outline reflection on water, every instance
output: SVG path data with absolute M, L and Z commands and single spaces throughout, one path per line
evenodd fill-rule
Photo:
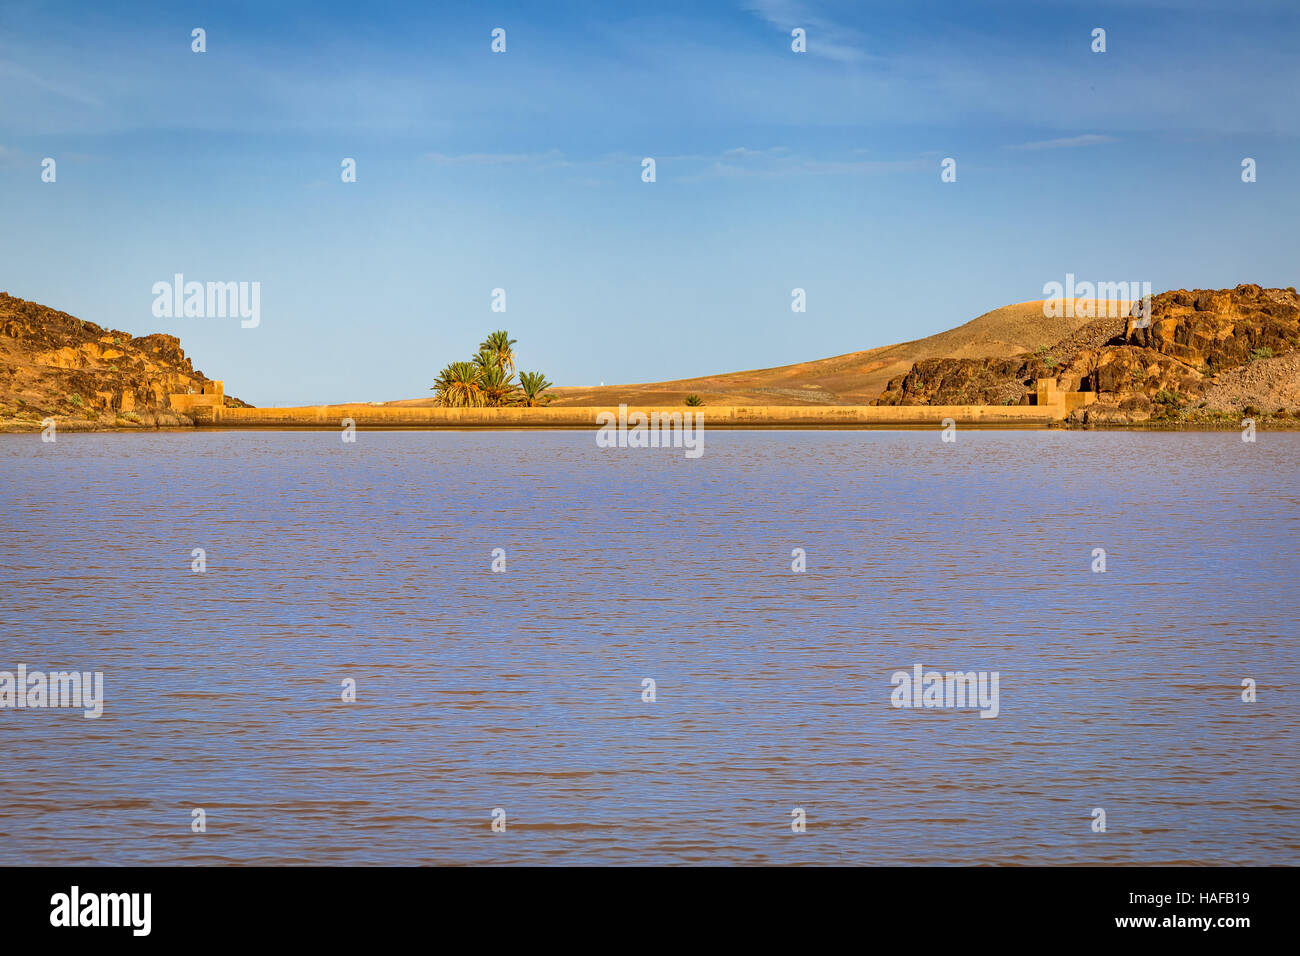
M 1300 853 L 1296 771 L 1298 435 L 1176 434 L 963 431 L 954 445 L 932 432 L 710 432 L 705 457 L 689 461 L 671 450 L 597 449 L 591 433 L 360 433 L 351 446 L 331 432 L 72 435 L 0 438 L 0 668 L 103 670 L 107 703 L 98 721 L 67 710 L 0 710 L 5 785 L 0 800 L 0 863 L 1297 863 Z M 1000 714 L 890 708 L 890 674 L 914 666 L 1000 672 Z M 807 810 L 808 833 L 791 833 L 793 807 Z M 791 573 L 791 549 L 806 549 L 808 572 Z M 208 833 L 191 833 L 191 809 L 205 809 Z M 1259 682 L 1258 702 L 1241 702 L 1244 677 Z M 507 573 L 490 573 L 492 549 L 506 550 Z M 190 572 L 193 548 L 206 549 L 207 573 Z M 1090 572 L 1095 547 L 1107 549 L 1107 573 Z M 1107 810 L 1107 833 L 1090 831 L 1095 807 Z M 356 680 L 357 703 L 339 701 L 344 679 Z M 507 811 L 506 833 L 489 828 L 496 807 Z M 657 681 L 657 701 L 641 701 L 645 677 Z

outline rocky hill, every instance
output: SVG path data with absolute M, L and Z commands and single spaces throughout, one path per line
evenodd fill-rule
M 42 418 L 54 418 L 60 428 L 79 430 L 109 427 L 157 427 L 191 425 L 188 417 L 171 410 L 170 394 L 197 391 L 210 381 L 184 354 L 177 337 L 161 333 L 136 337 L 0 292 L 0 430 L 39 429 Z M 224 402 L 230 406 L 245 406 L 240 400 L 227 396 Z
M 1081 424 L 1124 424 L 1152 419 L 1197 421 L 1246 411 L 1285 418 L 1300 412 L 1300 298 L 1295 289 L 1264 289 L 1257 285 L 1240 285 L 1230 290 L 1176 290 L 1153 296 L 1149 325 L 1135 317 L 1095 319 L 1053 344 L 1012 358 L 932 359 L 918 362 L 904 375 L 891 380 L 875 404 L 896 405 L 979 404 L 1031 404 L 1034 379 L 1054 376 L 1064 391 L 1097 392 L 1097 402 L 1072 412 L 1071 421 Z

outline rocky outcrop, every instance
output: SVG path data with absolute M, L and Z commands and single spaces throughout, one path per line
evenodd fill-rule
M 1035 379 L 1054 376 L 1063 392 L 1096 392 L 1096 403 L 1072 411 L 1070 421 L 1081 424 L 1119 424 L 1177 418 L 1194 409 L 1237 410 L 1248 400 L 1261 407 L 1296 409 L 1300 385 L 1295 379 L 1300 363 L 1272 361 L 1300 348 L 1300 297 L 1294 289 L 1264 289 L 1257 285 L 1241 285 L 1231 290 L 1175 290 L 1152 297 L 1150 317 L 1100 318 L 1050 347 L 1010 359 L 940 359 L 916 363 L 907 374 L 889 382 L 876 404 L 1032 404 Z
M 42 418 L 54 418 L 61 428 L 136 427 L 190 425 L 189 418 L 171 408 L 171 394 L 200 391 L 211 380 L 194 368 L 174 336 L 159 333 L 136 337 L 0 292 L 0 428 L 37 428 Z M 238 408 L 246 404 L 229 396 L 225 403 Z
M 1178 290 L 1153 297 L 1149 326 L 1134 318 L 1127 322 L 1126 340 L 1131 345 L 1156 351 L 1197 368 L 1208 367 L 1211 373 L 1243 365 L 1258 357 L 1270 357 L 1288 352 L 1300 345 L 1300 298 L 1294 289 L 1264 289 L 1257 285 L 1241 285 L 1233 290 Z
M 1079 375 L 1070 373 L 1074 360 L 1083 351 L 1123 343 L 1125 317 L 1102 317 L 1091 321 L 1055 344 L 1012 358 L 996 358 L 949 360 L 941 359 L 919 362 L 905 375 L 891 380 L 875 404 L 886 405 L 913 404 L 1030 404 L 1037 378 L 1056 377 L 1062 391 L 1077 391 L 1080 387 Z
M 906 375 L 891 380 L 875 405 L 992 405 L 1029 404 L 1028 396 L 1036 378 L 1050 375 L 1043 363 L 1034 358 L 928 359 L 915 363 Z

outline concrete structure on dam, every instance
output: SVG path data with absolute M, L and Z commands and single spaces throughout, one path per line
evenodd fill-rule
M 203 393 L 171 395 L 173 409 L 191 416 L 196 426 L 224 428 L 279 428 L 340 429 L 349 423 L 363 429 L 444 429 L 525 428 L 582 429 L 599 427 L 598 417 L 602 412 L 618 416 L 618 407 L 573 406 L 559 407 L 448 408 L 427 406 L 351 404 L 272 408 L 225 408 L 223 382 L 212 382 Z M 989 406 L 873 406 L 851 405 L 651 407 L 626 409 L 626 413 L 665 416 L 698 411 L 709 428 L 829 429 L 834 428 L 942 428 L 948 419 L 961 426 L 1019 428 L 1046 427 L 1065 418 L 1070 411 L 1095 399 L 1094 393 L 1067 393 L 1059 390 L 1055 379 L 1039 379 L 1029 405 Z
M 214 417 L 224 410 L 224 381 L 208 381 L 196 391 L 190 391 L 183 393 L 174 393 L 170 395 L 170 403 L 173 411 L 194 416 L 195 410 L 200 408 L 211 409 Z

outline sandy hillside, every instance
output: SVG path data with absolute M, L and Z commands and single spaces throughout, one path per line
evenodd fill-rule
M 1052 344 L 1092 320 L 1078 315 L 1086 306 L 1081 300 L 1075 307 L 1076 318 L 1044 318 L 1041 300 L 1005 306 L 984 314 L 956 328 L 918 340 L 793 365 L 657 383 L 595 387 L 570 387 L 553 389 L 554 405 L 679 405 L 688 393 L 699 394 L 706 405 L 868 404 L 877 397 L 890 379 L 905 374 L 919 360 L 930 358 L 963 358 L 1008 357 Z M 1128 303 L 1120 304 L 1127 315 Z

